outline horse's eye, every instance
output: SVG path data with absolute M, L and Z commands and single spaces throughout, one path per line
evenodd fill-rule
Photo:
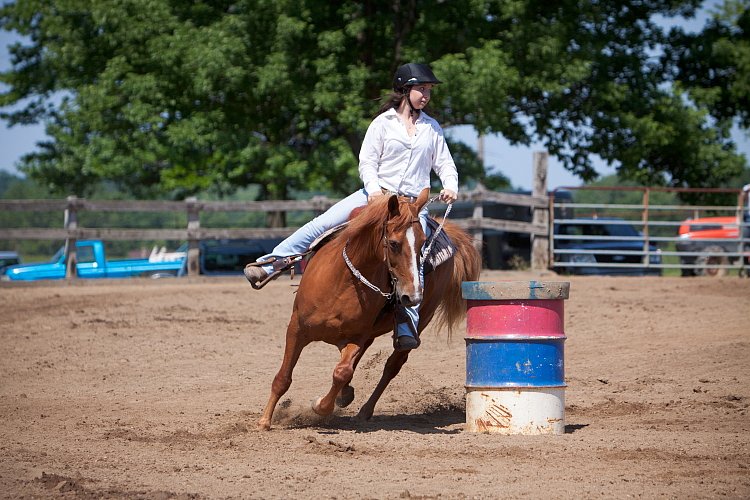
M 388 244 L 389 248 L 390 251 L 395 253 L 400 252 L 401 248 L 401 243 L 395 240 L 388 240 Z

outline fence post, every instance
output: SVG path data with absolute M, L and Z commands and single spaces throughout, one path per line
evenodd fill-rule
M 738 253 L 742 254 L 750 249 L 750 226 L 746 225 L 750 222 L 750 183 L 743 186 L 741 191 L 738 195 L 738 208 L 737 217 L 739 232 Z M 750 256 L 746 257 L 739 257 L 740 268 L 739 273 L 740 276 L 748 276 L 748 267 L 746 266 L 750 261 Z
M 200 249 L 199 245 L 198 232 L 200 228 L 200 206 L 197 202 L 197 197 L 190 197 L 186 199 L 187 217 L 188 244 L 187 259 L 187 272 L 188 276 L 196 276 L 200 274 Z
M 535 197 L 547 197 L 548 151 L 533 152 L 533 188 L 532 195 Z M 531 240 L 532 246 L 531 257 L 531 261 L 532 269 L 539 271 L 549 269 L 549 239 L 548 232 L 543 236 L 532 233 Z M 532 223 L 535 225 L 544 225 L 545 227 L 549 225 L 549 215 L 548 210 L 532 207 Z
M 483 202 L 485 195 L 486 188 L 479 182 L 476 187 L 472 192 L 471 198 L 473 202 L 472 225 L 472 234 L 474 241 L 474 245 L 481 256 L 483 253 L 483 229 L 482 225 L 483 211 Z
M 650 191 L 648 187 L 643 191 L 642 204 L 643 204 L 642 217 L 643 230 L 642 233 L 644 237 L 643 248 L 644 254 L 642 258 L 642 262 L 647 269 L 650 264 L 650 245 L 649 216 Z
M 77 249 L 76 245 L 77 239 L 74 232 L 77 228 L 77 196 L 67 196 L 67 205 L 64 214 L 64 228 L 68 231 L 65 243 L 64 255 L 65 261 L 65 279 L 77 279 Z

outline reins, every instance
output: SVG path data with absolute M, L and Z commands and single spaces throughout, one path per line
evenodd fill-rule
M 395 288 L 394 284 L 396 280 L 391 275 L 391 285 L 392 291 L 387 293 L 382 291 L 381 289 L 366 279 L 355 267 L 352 263 L 347 254 L 345 244 L 342 251 L 342 255 L 347 266 L 355 277 L 361 282 L 369 288 L 378 293 L 389 301 L 393 298 Z M 430 240 L 420 256 L 420 272 L 421 274 L 426 259 L 430 252 L 434 242 L 442 230 L 445 222 L 452 208 L 452 204 L 448 203 L 443 219 L 434 233 L 430 236 Z M 425 207 L 437 200 L 440 195 L 436 195 L 427 202 L 424 206 Z M 390 270 L 390 263 L 388 257 L 388 253 L 384 242 L 384 251 L 387 262 L 388 261 L 387 265 Z M 384 232 L 383 237 L 386 238 L 384 225 Z M 417 222 L 420 220 L 417 217 Z

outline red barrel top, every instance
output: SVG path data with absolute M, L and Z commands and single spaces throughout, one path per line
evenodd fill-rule
M 462 295 L 467 301 L 467 339 L 551 337 L 565 337 L 564 326 L 564 301 L 569 295 L 569 282 L 530 282 L 510 281 L 508 282 L 463 282 L 462 287 Z

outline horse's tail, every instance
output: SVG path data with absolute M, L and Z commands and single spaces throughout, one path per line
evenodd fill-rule
M 453 329 L 459 321 L 463 319 L 466 313 L 466 302 L 462 296 L 461 285 L 463 281 L 477 281 L 481 271 L 481 255 L 474 245 L 473 238 L 463 230 L 450 222 L 446 221 L 443 229 L 450 238 L 456 249 L 453 259 L 453 272 L 451 273 L 449 286 L 446 287 L 437 319 L 438 326 L 446 329 L 450 339 Z

